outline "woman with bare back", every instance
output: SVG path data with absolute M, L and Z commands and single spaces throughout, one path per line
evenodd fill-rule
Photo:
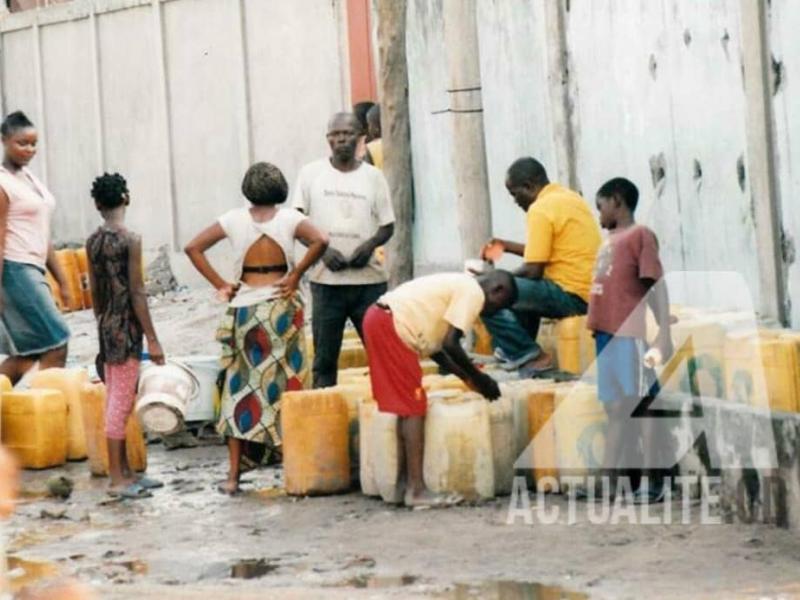
M 222 366 L 225 372 L 217 430 L 227 440 L 230 464 L 228 479 L 218 489 L 232 495 L 239 492 L 240 461 L 244 441 L 265 444 L 268 459 L 280 460 L 281 441 L 279 429 L 280 398 L 284 391 L 302 389 L 301 373 L 305 368 L 304 303 L 298 291 L 301 276 L 324 254 L 328 244 L 327 236 L 321 232 L 301 212 L 278 208 L 287 199 L 288 187 L 282 172 L 273 165 L 264 162 L 252 165 L 243 179 L 242 192 L 251 205 L 228 211 L 215 223 L 200 233 L 186 246 L 185 251 L 196 268 L 229 303 L 216 336 L 222 345 Z M 224 238 L 228 238 L 233 250 L 235 284 L 223 279 L 208 261 L 205 252 Z M 295 239 L 308 247 L 303 259 L 294 265 L 293 254 Z

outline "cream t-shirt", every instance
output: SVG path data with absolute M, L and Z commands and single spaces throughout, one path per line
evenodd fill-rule
M 354 171 L 342 172 L 332 166 L 329 159 L 325 158 L 307 165 L 300 170 L 291 205 L 309 216 L 316 226 L 329 233 L 330 247 L 340 251 L 348 260 L 359 245 L 373 236 L 380 227 L 393 223 L 395 219 L 387 182 L 381 171 L 364 162 Z M 310 280 L 315 283 L 334 285 L 358 285 L 384 283 L 389 279 L 386 272 L 373 253 L 368 265 L 361 269 L 347 268 L 338 272 L 330 272 L 321 260 L 310 272 Z
M 380 302 L 391 309 L 396 330 L 400 338 L 423 358 L 428 357 L 441 349 L 445 337 L 451 325 L 465 333 L 470 330 L 482 311 L 485 303 L 485 296 L 482 288 L 473 276 L 461 273 L 446 273 L 421 277 L 403 284 L 381 297 Z

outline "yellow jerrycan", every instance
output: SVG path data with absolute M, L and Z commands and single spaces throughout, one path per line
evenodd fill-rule
M 372 437 L 372 430 L 374 417 L 377 411 L 377 403 L 370 400 L 361 403 L 358 408 L 359 412 L 359 481 L 363 495 L 375 497 L 380 496 L 375 474 L 376 468 Z
M 374 459 L 374 474 L 377 491 L 385 503 L 398 504 L 403 502 L 404 490 L 400 482 L 400 462 L 398 452 L 398 417 L 394 414 L 376 410 L 372 418 L 371 430 L 368 434 Z
M 103 383 L 85 383 L 81 389 L 81 408 L 84 421 L 84 429 L 86 436 L 86 446 L 90 470 L 92 476 L 103 477 L 108 475 L 108 454 L 107 441 L 105 433 L 105 419 L 106 389 Z M 140 424 L 133 411 L 126 425 L 126 454 L 128 463 L 132 470 L 139 472 L 145 471 L 147 466 L 147 452 L 143 432 Z
M 63 394 L 57 390 L 34 389 L 21 391 L 5 391 L 2 396 L 2 441 L 6 448 L 15 455 L 21 467 L 29 469 L 42 469 L 61 465 L 65 463 L 67 458 L 67 404 Z
M 81 395 L 83 386 L 88 383 L 88 374 L 82 369 L 51 368 L 39 371 L 32 376 L 30 383 L 31 389 L 55 389 L 61 391 L 67 403 L 68 416 L 67 421 L 67 460 L 84 460 L 87 456 L 87 446 L 82 409 Z
M 425 428 L 424 479 L 428 488 L 435 492 L 456 492 L 471 500 L 492 498 L 494 494 L 494 475 L 489 408 L 488 401 L 476 393 L 453 390 L 444 390 L 428 394 L 429 405 Z
M 732 333 L 727 336 L 725 345 L 726 395 L 728 399 L 766 409 L 785 412 L 798 412 L 800 405 L 800 333 L 783 330 L 761 330 L 756 333 Z
M 75 251 L 71 249 L 63 249 L 55 252 L 55 260 L 59 265 L 63 274 L 66 279 L 69 292 L 69 303 L 64 309 L 67 311 L 73 311 L 82 310 L 83 306 L 83 295 L 81 290 L 80 273 L 77 259 L 75 255 Z
M 369 371 L 368 367 L 360 367 L 356 368 L 352 368 L 339 370 L 337 376 L 337 382 L 339 385 L 346 384 L 363 384 L 370 385 L 369 375 Z
M 359 476 L 360 430 L 359 421 L 359 406 L 364 402 L 372 399 L 371 387 L 368 379 L 360 383 L 340 384 L 328 389 L 342 395 L 347 403 L 348 413 L 348 433 L 351 476 L 353 483 L 357 483 Z
M 478 318 L 473 325 L 474 341 L 473 353 L 480 355 L 491 356 L 493 355 L 492 337 L 482 320 Z
M 467 385 L 465 382 L 455 375 L 444 375 L 432 374 L 423 376 L 423 387 L 427 393 L 442 390 L 470 391 Z
M 722 324 L 709 320 L 679 320 L 671 329 L 675 352 L 673 356 L 664 367 L 659 379 L 663 388 L 668 391 L 680 392 L 696 396 L 724 398 L 725 384 L 723 366 L 723 354 L 726 332 Z
M 377 403 L 368 399 L 359 406 L 360 448 L 360 482 L 362 491 L 366 496 L 380 497 L 386 502 L 396 504 L 402 502 L 404 490 L 399 481 L 399 468 L 397 418 L 395 414 L 379 412 Z
M 586 316 L 576 316 L 559 320 L 555 327 L 557 361 L 560 370 L 578 375 L 591 374 L 597 373 L 594 367 L 595 355 L 595 342 L 591 332 L 586 327 L 587 320 Z
M 350 468 L 348 431 L 349 419 L 347 403 L 343 396 L 329 389 L 289 392 L 282 395 L 280 413 L 283 448 L 284 474 L 286 492 L 291 495 L 321 495 L 342 492 L 349 490 L 351 477 Z
M 531 460 L 533 468 L 533 478 L 537 491 L 546 493 L 559 491 L 557 462 L 554 411 L 555 413 L 555 397 L 556 385 L 535 390 L 528 390 L 527 394 L 532 452 Z
M 489 410 L 494 479 L 494 494 L 499 495 L 507 495 L 511 493 L 515 473 L 514 468 L 514 463 L 517 457 L 517 441 L 514 428 L 514 399 L 507 394 L 489 404 Z
M 360 339 L 356 337 L 355 339 L 345 339 L 342 345 L 338 361 L 338 369 L 342 370 L 347 369 L 368 367 L 368 362 L 365 349 Z
M 80 285 L 83 308 L 86 309 L 92 308 L 93 302 L 90 283 L 88 259 L 86 248 L 83 247 L 75 251 L 75 257 L 77 262 L 80 281 Z
M 424 377 L 426 375 L 439 374 L 439 365 L 434 361 L 430 359 L 420 360 L 420 366 Z
M 561 477 L 566 475 L 582 477 L 598 474 L 603 465 L 607 422 L 607 414 L 602 404 L 598 399 L 596 386 L 580 383 L 567 387 L 561 387 L 556 391 L 554 420 L 555 427 L 558 469 Z
M 13 386 L 9 378 L 4 375 L 0 375 L 0 402 L 1 404 L 2 393 L 9 392 L 13 390 Z M 2 418 L 0 411 L 0 422 Z

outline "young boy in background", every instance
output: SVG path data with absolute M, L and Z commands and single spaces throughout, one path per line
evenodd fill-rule
M 632 415 L 655 383 L 652 370 L 645 368 L 643 359 L 646 348 L 646 310 L 648 303 L 655 314 L 659 329 L 655 344 L 665 362 L 672 353 L 668 295 L 664 284 L 656 285 L 663 275 L 656 235 L 647 227 L 635 223 L 634 216 L 639 196 L 637 187 L 626 178 L 614 178 L 605 183 L 597 192 L 596 200 L 601 226 L 610 232 L 599 251 L 590 292 L 587 327 L 594 332 L 597 357 L 598 395 L 608 414 L 608 427 L 604 465 L 607 473 L 611 474 L 611 494 L 615 492 L 615 472 L 619 469 L 633 466 L 631 457 L 641 440 L 643 444 L 643 466 L 653 467 L 653 416 L 640 419 Z M 659 502 L 664 496 L 660 483 L 650 481 L 648 486 L 641 486 L 634 496 L 634 500 L 642 502 Z

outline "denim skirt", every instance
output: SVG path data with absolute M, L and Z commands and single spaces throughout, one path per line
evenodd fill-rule
M 1 319 L 3 327 L 0 333 L 0 352 L 13 356 L 34 356 L 65 345 L 69 338 L 69 330 L 55 303 L 43 269 L 34 265 L 4 260 L 2 283 L 4 305 Z

